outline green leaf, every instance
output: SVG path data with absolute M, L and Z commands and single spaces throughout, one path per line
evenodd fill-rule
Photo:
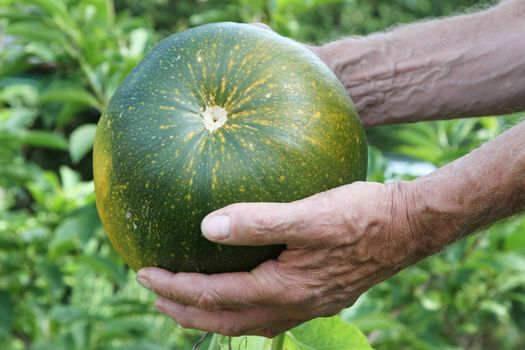
M 43 102 L 72 102 L 86 106 L 93 107 L 101 110 L 102 108 L 99 102 L 92 94 L 82 87 L 77 86 L 73 85 L 63 85 L 61 84 L 58 86 L 48 88 L 41 96 L 40 99 Z
M 9 336 L 12 322 L 13 320 L 13 316 L 14 308 L 12 303 L 10 294 L 8 292 L 0 290 L 0 341 L 7 338 Z
M 72 249 L 79 248 L 84 244 L 101 225 L 96 209 L 92 204 L 84 207 L 77 209 L 62 221 L 55 230 L 53 238 L 49 245 L 48 257 L 52 260 L 58 259 L 66 252 Z
M 122 338 L 127 338 L 133 336 L 140 339 L 149 329 L 148 325 L 144 322 L 128 319 L 107 319 L 101 325 L 100 329 L 96 329 L 94 343 L 98 345 L 103 344 L 112 340 Z
M 142 340 L 135 344 L 119 345 L 117 345 L 98 348 L 101 350 L 166 350 L 166 347 L 157 344 L 149 341 L 147 341 Z M 256 349 L 259 350 L 261 349 Z
M 89 317 L 89 315 L 87 311 L 74 306 L 68 305 L 58 305 L 53 307 L 50 311 L 50 317 L 55 320 L 59 323 L 64 324 L 70 324 L 77 321 L 85 319 Z
M 148 39 L 148 33 L 146 29 L 142 28 L 134 29 L 130 34 L 129 42 L 129 50 L 128 54 L 132 57 L 139 57 L 143 55 L 146 50 L 146 46 Z
M 78 261 L 88 266 L 93 270 L 107 277 L 113 282 L 119 285 L 124 285 L 127 280 L 125 272 L 122 267 L 110 259 L 99 254 L 94 254 L 92 255 L 87 255 L 79 256 Z
M 63 2 L 56 0 L 33 0 L 31 1 L 39 6 L 50 15 L 56 15 L 67 16 L 67 11 Z
M 25 145 L 65 151 L 68 150 L 68 143 L 66 139 L 61 135 L 50 132 L 44 131 L 26 130 L 21 132 L 19 136 L 21 143 Z
M 243 336 L 239 337 L 232 337 L 232 348 L 236 349 L 245 350 L 269 350 L 270 348 L 271 340 L 264 337 L 258 336 Z
M 80 174 L 68 167 L 64 165 L 62 165 L 59 169 L 60 178 L 62 183 L 62 186 L 64 190 L 70 190 L 74 188 L 80 181 L 81 180 L 80 175 Z
M 372 349 L 369 344 L 366 338 L 358 328 L 352 324 L 346 322 L 337 316 L 326 318 L 318 318 L 303 324 L 289 331 L 285 340 L 285 349 L 290 350 L 346 350 L 350 349 L 355 350 L 368 350 Z
M 87 153 L 91 151 L 94 141 L 96 129 L 96 124 L 84 124 L 73 131 L 70 137 L 69 149 L 70 155 L 72 159 L 74 164 L 77 164 Z
M 9 25 L 6 29 L 6 33 L 19 37 L 19 38 L 34 41 L 42 41 L 47 43 L 52 42 L 59 42 L 64 40 L 63 34 L 54 29 L 48 27 L 39 22 L 35 21 L 25 21 L 23 22 L 13 23 Z
M 64 126 L 73 120 L 75 120 L 79 114 L 81 112 L 86 109 L 85 105 L 79 104 L 75 102 L 66 101 L 62 103 L 58 112 L 54 113 L 50 119 L 59 127 Z

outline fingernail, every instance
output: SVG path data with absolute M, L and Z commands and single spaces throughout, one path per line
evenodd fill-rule
M 216 216 L 212 216 L 203 220 L 201 227 L 202 232 L 205 237 L 211 240 L 220 240 L 228 238 L 230 234 L 230 220 L 229 216 L 225 215 L 218 215 Z
M 142 271 L 139 271 L 136 276 L 137 281 L 141 284 L 144 288 L 151 289 L 151 284 L 149 280 Z

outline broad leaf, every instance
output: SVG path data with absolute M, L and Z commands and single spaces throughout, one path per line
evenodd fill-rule
M 8 337 L 10 332 L 11 326 L 13 319 L 13 313 L 14 309 L 12 301 L 9 293 L 4 291 L 0 290 L 0 342 Z
M 22 144 L 30 146 L 40 147 L 45 148 L 59 150 L 68 150 L 68 144 L 65 138 L 61 135 L 49 132 L 43 131 L 32 131 L 25 131 L 21 132 L 19 138 Z
M 75 164 L 79 162 L 87 153 L 91 151 L 94 141 L 96 129 L 96 124 L 84 124 L 73 131 L 70 138 L 69 149 L 70 155 L 72 159 Z
M 101 105 L 97 99 L 89 92 L 85 89 L 81 87 L 73 86 L 56 86 L 48 89 L 42 94 L 40 98 L 42 102 L 73 102 L 98 109 L 102 109 Z
M 285 340 L 285 349 L 290 350 L 346 350 L 350 349 L 355 350 L 368 350 L 372 349 L 369 344 L 366 338 L 358 328 L 352 324 L 346 322 L 337 316 L 327 318 L 319 318 L 305 323 L 289 331 Z
M 372 349 L 368 343 L 368 341 L 358 328 L 352 324 L 344 321 L 338 316 L 324 318 L 318 318 L 296 327 L 289 332 L 285 340 L 285 348 L 288 350 L 320 350 L 324 349 L 329 350 L 367 350 Z

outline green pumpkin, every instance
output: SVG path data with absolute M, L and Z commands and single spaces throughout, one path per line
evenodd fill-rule
M 218 23 L 198 27 L 166 38 L 155 47 L 120 85 L 98 124 L 94 149 L 94 175 L 97 207 L 106 231 L 113 245 L 130 267 L 136 270 L 146 266 L 157 266 L 173 271 L 213 273 L 250 270 L 266 260 L 276 258 L 285 246 L 245 247 L 220 245 L 206 240 L 200 230 L 201 220 L 209 213 L 232 203 L 243 202 L 289 202 L 358 180 L 366 178 L 367 156 L 366 140 L 355 110 L 341 83 L 323 62 L 302 45 L 267 30 L 244 24 Z

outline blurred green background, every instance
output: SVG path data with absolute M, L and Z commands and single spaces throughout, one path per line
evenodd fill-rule
M 0 349 L 190 349 L 201 333 L 178 328 L 171 320 L 157 314 L 152 304 L 153 296 L 138 286 L 131 271 L 126 268 L 105 237 L 94 204 L 91 149 L 97 120 L 116 87 L 155 42 L 166 35 L 200 24 L 219 21 L 264 22 L 282 34 L 304 42 L 319 43 L 346 35 L 364 34 L 424 18 L 446 15 L 484 4 L 488 1 L 460 0 L 239 0 L 233 1 L 143 0 L 0 0 Z M 495 225 L 406 270 L 369 291 L 351 308 L 342 312 L 340 317 L 358 325 L 375 349 L 525 349 L 525 218 L 521 216 Z M 368 129 L 370 148 L 369 181 L 384 181 L 413 178 L 459 157 L 518 122 L 524 114 L 510 116 L 434 122 Z

